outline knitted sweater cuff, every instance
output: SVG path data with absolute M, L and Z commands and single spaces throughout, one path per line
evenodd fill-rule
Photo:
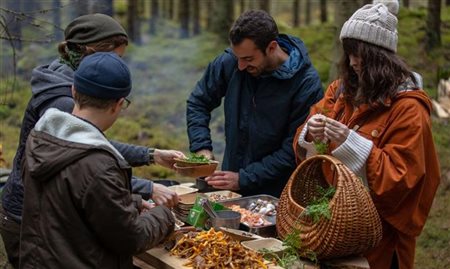
M 314 146 L 313 142 L 308 142 L 305 140 L 308 129 L 308 124 L 305 124 L 305 125 L 299 136 L 298 141 L 298 145 L 306 150 L 306 156 L 300 156 L 302 160 L 303 159 L 308 158 L 312 156 L 317 155 L 317 152 Z
M 365 165 L 370 153 L 373 146 L 373 142 L 363 137 L 351 129 L 346 141 L 338 147 L 332 151 L 332 155 L 341 161 L 345 165 L 354 173 L 358 176 L 365 178 Z

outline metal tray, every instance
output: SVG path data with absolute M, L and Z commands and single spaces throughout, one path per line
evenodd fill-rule
M 263 237 L 276 237 L 276 215 L 270 216 L 266 215 L 262 217 L 272 224 L 258 227 L 251 227 L 241 222 L 239 229 L 253 233 L 259 235 Z M 257 195 L 232 199 L 226 201 L 222 201 L 218 202 L 227 207 L 233 205 L 239 205 L 240 207 L 248 209 L 251 203 L 259 199 L 265 200 L 269 201 L 273 203 L 278 207 L 278 203 L 279 199 L 275 197 L 268 195 L 263 194 L 261 195 Z

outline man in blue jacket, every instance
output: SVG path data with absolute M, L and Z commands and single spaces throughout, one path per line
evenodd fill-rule
M 244 12 L 236 21 L 229 34 L 231 46 L 209 64 L 203 76 L 187 100 L 187 125 L 191 151 L 214 159 L 209 125 L 212 111 L 219 106 L 224 98 L 226 144 L 221 172 L 217 171 L 206 179 L 209 185 L 218 189 L 225 189 L 237 191 L 244 195 L 269 194 L 278 197 L 295 167 L 295 160 L 292 148 L 292 141 L 296 128 L 302 124 L 309 112 L 309 108 L 323 97 L 323 92 L 318 74 L 312 65 L 303 42 L 298 38 L 278 33 L 277 25 L 270 15 L 261 10 Z

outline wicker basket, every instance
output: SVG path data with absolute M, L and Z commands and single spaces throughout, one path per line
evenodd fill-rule
M 382 232 L 381 221 L 369 194 L 360 180 L 344 165 L 336 158 L 326 155 L 317 155 L 306 160 L 300 164 L 291 176 L 280 198 L 276 223 L 278 235 L 282 240 L 295 229 L 299 229 L 301 246 L 299 254 L 305 257 L 312 255 L 319 260 L 361 254 L 373 247 L 380 241 Z M 318 195 L 318 186 L 327 188 L 331 184 L 337 189 L 329 204 L 331 219 L 323 217 L 314 224 L 312 218 L 303 213 L 307 205 L 311 203 L 312 199 Z M 334 174 L 333 178 L 325 178 L 324 173 L 325 168 Z

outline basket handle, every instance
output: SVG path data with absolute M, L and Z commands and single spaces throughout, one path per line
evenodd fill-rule
M 328 155 L 322 154 L 324 155 L 315 155 L 308 158 L 298 165 L 293 174 L 297 174 L 299 172 L 296 170 L 300 170 L 303 166 L 310 164 L 308 163 L 319 161 L 317 160 L 327 161 L 329 162 L 336 167 L 341 166 L 345 166 L 340 160 L 335 157 Z M 287 184 L 289 189 L 290 189 L 293 183 L 293 180 L 289 180 Z M 290 191 L 289 193 L 288 191 L 288 195 L 291 200 L 292 198 Z
M 329 162 L 335 165 L 336 166 L 343 165 L 343 164 L 340 160 L 333 156 L 329 155 L 322 154 L 324 155 L 316 155 L 309 158 L 304 161 L 306 162 L 315 161 L 317 159 L 321 159 Z

